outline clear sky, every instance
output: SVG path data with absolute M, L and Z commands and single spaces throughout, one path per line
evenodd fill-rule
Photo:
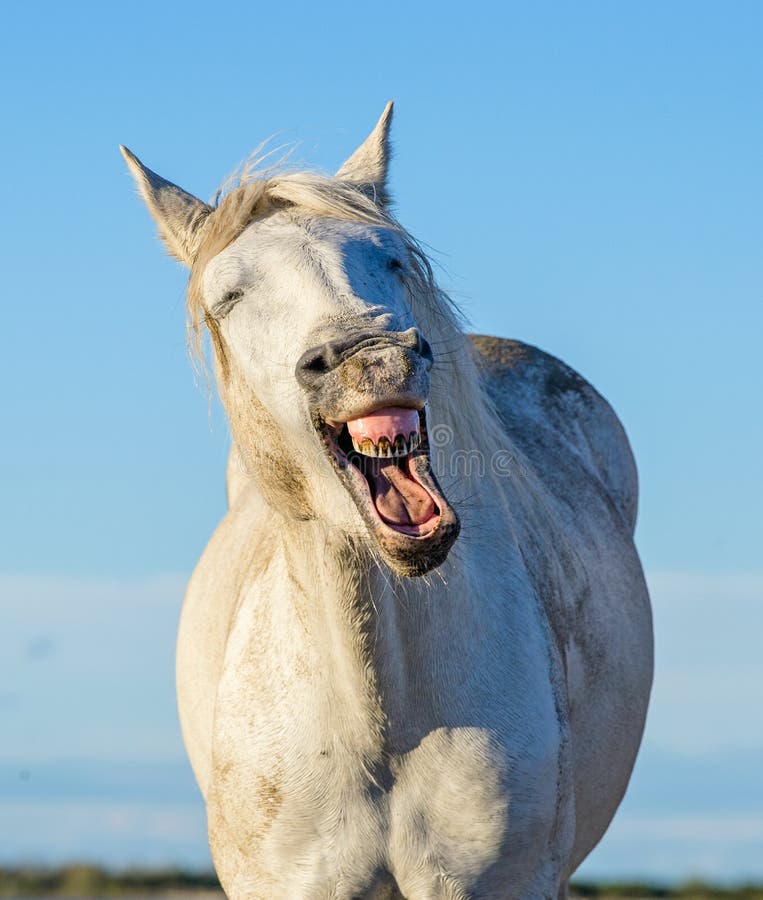
M 633 442 L 643 483 L 638 540 L 656 608 L 658 674 L 646 742 L 630 793 L 611 832 L 588 863 L 588 874 L 762 876 L 763 628 L 761 353 L 763 334 L 763 6 L 757 2 L 535 2 L 456 6 L 391 2 L 364 4 L 43 3 L 7 6 L 0 31 L 3 190 L 2 255 L 4 430 L 0 449 L 3 513 L 0 546 L 0 860 L 86 858 L 114 861 L 206 863 L 203 815 L 185 765 L 174 713 L 172 658 L 175 624 L 185 581 L 222 511 L 227 429 L 193 379 L 184 346 L 184 270 L 163 255 L 116 148 L 124 142 L 154 169 L 206 199 L 243 156 L 270 134 L 299 144 L 295 158 L 328 171 L 336 168 L 370 130 L 388 99 L 396 99 L 392 180 L 400 220 L 434 251 L 442 284 L 454 292 L 477 329 L 533 342 L 575 366 L 614 404 Z

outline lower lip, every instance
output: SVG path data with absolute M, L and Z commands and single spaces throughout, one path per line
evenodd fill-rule
M 368 483 L 364 475 L 354 466 L 348 463 L 345 473 L 353 480 L 357 479 L 356 483 L 364 494 L 369 514 L 375 521 L 377 527 L 381 526 L 386 530 L 403 537 L 423 540 L 432 536 L 438 529 L 442 516 L 442 510 L 435 504 L 437 512 L 425 522 L 417 525 L 403 525 L 387 521 L 380 515 L 372 498 Z M 421 483 L 415 472 L 410 473 Z
M 428 537 L 436 530 L 442 515 L 438 512 L 425 522 L 417 525 L 403 525 L 389 522 L 380 516 L 374 505 L 374 510 L 379 519 L 390 529 L 400 534 L 411 537 Z

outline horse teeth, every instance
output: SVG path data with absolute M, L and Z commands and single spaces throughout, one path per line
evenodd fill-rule
M 374 458 L 403 458 L 420 446 L 420 433 L 411 431 L 407 440 L 403 434 L 399 434 L 392 440 L 383 434 L 375 444 L 372 439 L 367 437 L 359 441 L 355 437 L 351 437 L 352 446 L 357 453 Z

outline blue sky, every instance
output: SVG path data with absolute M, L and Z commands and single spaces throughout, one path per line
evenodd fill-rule
M 460 301 L 477 329 L 534 342 L 578 368 L 613 403 L 629 432 L 639 465 L 643 495 L 637 536 L 656 605 L 658 673 L 644 751 L 629 795 L 610 833 L 588 863 L 591 874 L 762 876 L 763 800 L 761 785 L 763 670 L 757 639 L 763 625 L 760 509 L 763 505 L 760 343 L 763 333 L 763 116 L 763 8 L 756 2 L 511 3 L 448 9 L 440 4 L 228 4 L 32 5 L 5 10 L 0 39 L 5 214 L 2 218 L 5 430 L 0 449 L 4 512 L 0 545 L 0 674 L 0 856 L 205 863 L 203 816 L 185 765 L 175 719 L 171 672 L 175 624 L 184 583 L 224 507 L 225 424 L 193 378 L 183 343 L 184 270 L 164 257 L 116 150 L 124 142 L 156 170 L 205 198 L 250 149 L 272 134 L 297 143 L 296 159 L 333 171 L 371 128 L 388 98 L 396 99 L 394 186 L 400 219 L 433 250 L 442 282 Z

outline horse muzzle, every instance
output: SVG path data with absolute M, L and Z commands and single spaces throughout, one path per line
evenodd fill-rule
M 415 327 L 404 332 L 361 334 L 316 346 L 302 355 L 297 367 L 297 377 L 310 399 L 313 423 L 342 484 L 349 491 L 383 558 L 395 573 L 408 576 L 421 575 L 444 562 L 460 528 L 458 517 L 447 501 L 431 469 L 426 426 L 425 406 L 429 391 L 429 373 L 432 363 L 431 348 Z
M 328 421 L 347 421 L 374 410 L 393 406 L 422 410 L 429 395 L 430 383 L 429 374 L 433 360 L 431 348 L 416 327 L 402 332 L 360 331 L 331 340 L 311 348 L 300 357 L 295 372 L 298 381 L 308 395 L 312 407 Z

